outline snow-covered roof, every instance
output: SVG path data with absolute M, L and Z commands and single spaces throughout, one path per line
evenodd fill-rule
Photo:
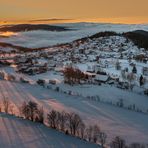
M 96 76 L 96 73 L 85 72 L 86 75 L 91 76 Z
M 104 82 L 108 80 L 109 76 L 107 75 L 102 75 L 98 74 L 98 76 L 97 74 L 95 80 L 100 81 L 104 81 Z

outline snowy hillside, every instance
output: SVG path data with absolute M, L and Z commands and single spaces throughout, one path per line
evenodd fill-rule
M 114 24 L 108 24 L 90 23 L 74 23 L 70 24 L 60 24 L 57 26 L 65 26 L 70 29 L 74 29 L 73 31 L 51 32 L 53 31 L 36 31 L 22 32 L 18 32 L 17 35 L 9 37 L 10 38 L 0 38 L 0 42 L 4 42 L 13 44 L 14 45 L 26 47 L 31 48 L 35 48 L 46 47 L 62 43 L 67 43 L 80 38 L 92 35 L 99 32 L 104 31 L 108 31 L 125 32 L 136 30 L 144 30 L 148 31 L 148 25 L 132 25 Z
M 98 146 L 94 144 L 89 144 L 91 143 L 86 142 L 70 136 L 68 136 L 55 130 L 50 129 L 46 127 L 43 125 L 35 123 L 7 115 L 3 114 L 0 114 L 0 147 L 3 148 L 17 148 L 21 147 L 22 148 L 97 148 Z
M 86 124 L 99 124 L 102 130 L 106 132 L 108 136 L 107 139 L 108 144 L 115 136 L 120 136 L 124 138 L 127 142 L 128 143 L 136 142 L 147 143 L 148 139 L 148 129 L 147 127 L 148 123 L 148 119 L 147 117 L 148 115 L 135 112 L 120 108 L 113 106 L 109 104 L 103 103 L 98 102 L 81 97 L 69 95 L 49 89 L 46 89 L 42 87 L 41 86 L 17 83 L 6 81 L 1 81 L 0 84 L 0 98 L 2 99 L 5 97 L 10 99 L 14 106 L 14 108 L 17 112 L 18 107 L 25 101 L 27 101 L 31 100 L 37 102 L 39 105 L 44 107 L 45 111 L 47 111 L 50 109 L 55 109 L 59 111 L 72 111 L 78 113 L 82 118 Z M 144 105 L 148 104 L 147 100 L 145 98 L 145 102 L 143 102 L 144 98 L 139 98 L 144 104 L 142 105 Z M 116 96 L 116 90 L 115 88 L 114 92 L 109 92 L 105 95 L 110 95 L 111 93 Z M 127 93 L 122 91 L 118 94 L 122 93 L 121 96 L 126 94 Z M 138 99 L 138 94 L 137 96 L 137 101 Z
M 1 38 L 0 67 L 0 109 L 6 112 L 4 108 L 4 102 L 7 97 L 11 103 L 10 108 L 12 114 L 20 115 L 20 106 L 24 101 L 27 102 L 31 101 L 36 103 L 43 108 L 45 115 L 53 109 L 60 112 L 64 111 L 68 113 L 74 113 L 78 114 L 84 123 L 82 127 L 98 124 L 100 128 L 107 136 L 106 144 L 108 145 L 112 142 L 114 137 L 119 136 L 125 140 L 127 144 L 135 143 L 147 144 L 148 140 L 148 49 L 147 38 L 148 32 L 142 30 L 148 30 L 148 25 L 133 25 L 111 24 L 79 23 L 74 24 L 63 24 L 68 28 L 73 30 L 71 31 L 54 32 L 44 31 L 38 31 L 18 32 L 17 35 L 6 38 Z M 33 139 L 29 146 L 31 145 L 41 147 L 41 145 L 50 143 L 51 142 L 45 139 L 51 139 L 47 132 L 37 135 L 38 132 L 33 132 L 28 135 L 34 134 L 37 140 L 38 139 L 42 138 L 43 144 L 37 142 Z M 28 131 L 24 133 L 21 127 L 25 128 L 26 124 L 21 125 L 17 125 L 21 130 L 22 135 L 18 135 L 18 131 L 12 129 L 9 131 L 3 131 L 7 132 L 6 136 L 10 145 L 13 138 L 10 136 L 12 132 L 16 132 L 16 138 L 22 138 Z M 88 135 L 92 132 L 86 128 L 85 131 L 85 140 L 91 141 Z M 3 116 L 0 120 L 9 128 L 10 116 L 7 122 L 3 119 L 8 118 Z M 62 146 L 67 148 L 68 143 L 72 147 L 77 147 L 77 145 L 71 145 L 71 143 L 64 142 Z M 47 48 L 32 50 L 24 46 L 34 48 L 39 47 L 46 47 Z M 23 123 L 15 123 L 19 120 L 17 119 L 10 125 L 21 124 Z M 52 140 L 53 147 L 57 147 L 57 143 Z M 29 123 L 30 132 L 33 127 Z M 0 132 L 3 142 L 5 138 Z M 24 143 L 28 144 L 28 139 L 26 139 Z M 139 31 L 129 32 L 126 31 L 138 30 Z M 54 45 L 59 44 L 55 46 L 47 47 L 46 46 Z M 62 143 L 65 139 L 65 135 L 62 139 Z M 69 42 L 66 44 L 61 44 L 59 43 Z M 43 129 L 38 128 L 41 132 Z M 9 52 L 5 53 L 5 49 Z M 8 42 L 7 44 L 1 42 Z M 19 50 L 12 51 L 12 50 L 17 49 Z M 125 31 L 126 33 L 121 33 Z

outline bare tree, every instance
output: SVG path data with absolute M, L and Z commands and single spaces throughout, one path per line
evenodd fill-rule
M 6 113 L 8 113 L 10 104 L 10 100 L 9 102 L 8 98 L 4 97 L 3 100 L 3 105 L 5 114 Z
M 58 112 L 58 121 L 59 129 L 63 131 L 65 131 L 66 124 L 68 116 L 68 114 L 67 113 L 63 111 L 64 112 L 59 113 L 61 112 Z
M 34 101 L 29 101 L 28 103 L 28 107 L 30 112 L 28 113 L 30 113 L 30 117 L 31 121 L 34 121 L 35 114 L 36 114 L 38 110 L 38 106 L 37 103 L 33 102 Z
M 100 127 L 97 125 L 95 125 L 91 128 L 93 128 L 93 135 L 92 139 L 93 137 L 93 142 L 96 143 L 97 143 L 98 139 L 98 136 L 100 132 Z
M 99 142 L 101 143 L 101 147 L 104 148 L 104 143 L 105 145 L 107 137 L 106 133 L 102 132 L 100 132 L 98 136 L 99 136 Z
M 10 105 L 9 109 L 11 114 L 14 115 L 14 106 L 12 105 Z
M 24 102 L 20 108 L 20 114 L 24 116 L 24 118 L 29 120 L 29 116 L 30 112 L 29 108 L 26 102 Z
M 47 114 L 47 116 L 48 122 L 50 127 L 55 129 L 56 128 L 58 127 L 55 125 L 57 125 L 56 121 L 57 123 L 57 118 L 58 116 L 57 111 L 53 110 Z
M 82 123 L 80 124 L 79 133 L 79 137 L 83 139 L 84 139 L 85 135 L 85 130 L 86 128 L 84 123 Z
M 124 140 L 121 138 L 117 136 L 118 137 L 115 137 L 113 141 L 111 143 L 111 148 L 126 148 L 126 145 L 125 140 Z
M 38 104 L 32 101 L 29 101 L 27 104 L 25 101 L 21 107 L 21 112 L 24 117 L 29 120 L 34 121 L 37 113 L 38 111 Z
M 44 123 L 44 110 L 42 106 L 41 108 L 37 110 L 35 120 L 37 122 Z
M 80 117 L 80 116 L 74 113 L 71 113 L 68 115 L 68 119 L 70 132 L 72 135 L 76 135 L 76 133 L 77 133 L 82 122 L 82 121 Z
M 82 72 L 78 69 L 71 67 L 66 67 L 64 71 L 63 70 L 64 78 L 65 82 L 72 85 L 78 83 L 80 83 L 80 80 L 86 80 L 87 78 L 87 76 Z
M 93 132 L 93 128 L 94 127 L 90 126 L 86 129 L 86 139 L 90 142 L 92 142 Z
M 144 145 L 139 143 L 133 143 L 128 147 L 131 148 L 148 148 Z

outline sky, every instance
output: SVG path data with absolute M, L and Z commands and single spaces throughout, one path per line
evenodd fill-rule
M 4 23 L 8 21 L 20 21 L 45 19 L 50 19 L 54 18 L 59 19 L 70 19 L 66 21 L 86 21 L 101 22 L 122 23 L 148 23 L 148 0 L 0 0 L 0 21 Z

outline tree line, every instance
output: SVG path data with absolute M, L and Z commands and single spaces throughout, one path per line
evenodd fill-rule
M 124 36 L 130 40 L 132 40 L 134 44 L 138 46 L 140 48 L 146 48 L 144 49 L 148 50 L 148 32 L 140 30 L 139 31 L 135 31 L 131 32 L 123 33 L 123 37 Z
M 88 76 L 80 70 L 76 68 L 70 67 L 66 67 L 63 72 L 64 76 L 64 80 L 66 84 L 67 83 L 71 85 L 76 84 L 80 84 L 81 80 L 85 81 L 86 80 L 88 79 Z
M 69 112 L 63 111 L 61 112 L 54 110 L 49 111 L 46 116 L 43 107 L 40 107 L 36 102 L 30 101 L 29 102 L 25 102 L 21 105 L 19 109 L 20 114 L 19 118 L 20 117 L 24 119 L 29 120 L 33 122 L 37 122 L 45 125 L 49 127 L 50 128 L 57 130 L 66 134 L 66 135 L 70 135 L 92 143 L 99 144 L 101 148 L 106 148 L 107 134 L 100 129 L 99 125 L 95 124 L 96 125 L 92 125 L 86 126 L 86 125 L 79 115 L 73 112 Z M 112 140 L 110 144 L 109 143 L 110 148 L 148 148 L 148 145 L 141 144 L 137 143 L 133 143 L 129 145 L 127 145 L 125 140 L 118 136 Z M 8 114 L 12 114 L 14 115 L 16 114 L 12 111 L 13 109 L 11 103 L 8 99 L 9 98 L 4 98 L 2 104 L 0 108 L 0 112 L 2 112 L 2 111 Z M 47 121 L 47 124 L 44 122 Z

